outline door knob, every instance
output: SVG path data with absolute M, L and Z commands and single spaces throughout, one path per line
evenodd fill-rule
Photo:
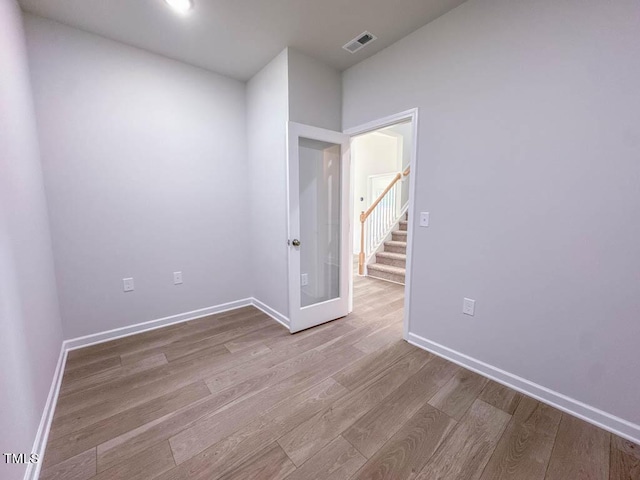
M 298 247 L 302 244 L 301 243 L 298 239 L 293 239 L 292 244 L 293 246 Z

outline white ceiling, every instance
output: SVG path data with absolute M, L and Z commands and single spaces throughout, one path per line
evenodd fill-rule
M 187 16 L 180 16 L 170 9 L 163 0 L 19 0 L 24 10 L 97 34 L 242 80 L 248 80 L 284 48 L 288 45 L 339 70 L 343 70 L 361 61 L 464 2 L 466 0 L 194 0 L 194 8 Z M 340 47 L 365 30 L 372 32 L 379 39 L 354 54 L 345 51 Z

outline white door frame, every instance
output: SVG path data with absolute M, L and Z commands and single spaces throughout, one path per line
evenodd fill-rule
M 352 270 L 352 249 L 353 241 L 349 214 L 351 202 L 350 193 L 351 181 L 350 138 L 344 133 L 288 121 L 287 126 L 287 231 L 289 242 L 298 237 L 304 245 L 304 239 L 300 239 L 299 197 L 297 191 L 291 191 L 298 185 L 299 173 L 298 157 L 292 162 L 292 153 L 297 155 L 299 138 L 303 137 L 341 145 L 341 161 L 340 165 L 341 179 L 340 192 L 341 234 L 340 257 L 340 295 L 336 298 L 305 307 L 301 307 L 300 279 L 300 257 L 297 247 L 290 244 L 288 250 L 289 327 L 292 333 L 346 316 L 350 311 L 352 292 L 351 274 Z
M 418 159 L 418 108 L 415 108 L 385 117 L 351 128 L 345 130 L 344 133 L 352 137 L 356 136 L 406 121 L 412 121 L 412 144 L 410 165 L 411 169 L 410 176 L 410 187 L 408 208 L 410 213 L 407 230 L 408 242 L 406 254 L 405 296 L 404 305 L 403 332 L 403 338 L 408 341 L 408 335 L 410 328 L 410 308 L 411 286 L 412 262 L 412 254 L 414 239 L 414 229 L 418 216 L 415 207 L 415 201 L 416 181 L 418 170 L 417 157 Z M 352 181 L 350 197 L 351 209 L 350 219 L 353 219 L 354 200 L 353 196 L 354 192 L 353 182 Z M 352 285 L 350 288 L 350 312 L 352 301 Z M 353 282 L 352 271 L 350 277 L 351 286 Z M 353 169 L 350 176 L 353 178 Z

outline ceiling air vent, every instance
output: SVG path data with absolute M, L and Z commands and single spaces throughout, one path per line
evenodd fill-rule
M 343 50 L 344 49 L 351 53 L 355 53 L 369 43 L 370 43 L 378 38 L 366 30 L 361 34 L 343 46 Z

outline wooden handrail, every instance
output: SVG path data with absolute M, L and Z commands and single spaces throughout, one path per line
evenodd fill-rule
M 382 200 L 385 196 L 403 176 L 408 176 L 410 173 L 410 165 L 401 173 L 397 173 L 390 183 L 366 211 L 362 211 L 360 215 L 361 231 L 360 245 L 359 262 L 359 266 L 358 270 L 360 275 L 364 275 L 365 249 L 365 223 L 367 219 L 371 214 L 375 208 Z
M 402 174 L 398 173 L 393 179 L 390 183 L 385 189 L 377 198 L 372 204 L 367 211 L 361 213 L 360 219 L 361 223 L 364 223 L 371 213 L 382 199 L 393 186 L 402 178 Z

